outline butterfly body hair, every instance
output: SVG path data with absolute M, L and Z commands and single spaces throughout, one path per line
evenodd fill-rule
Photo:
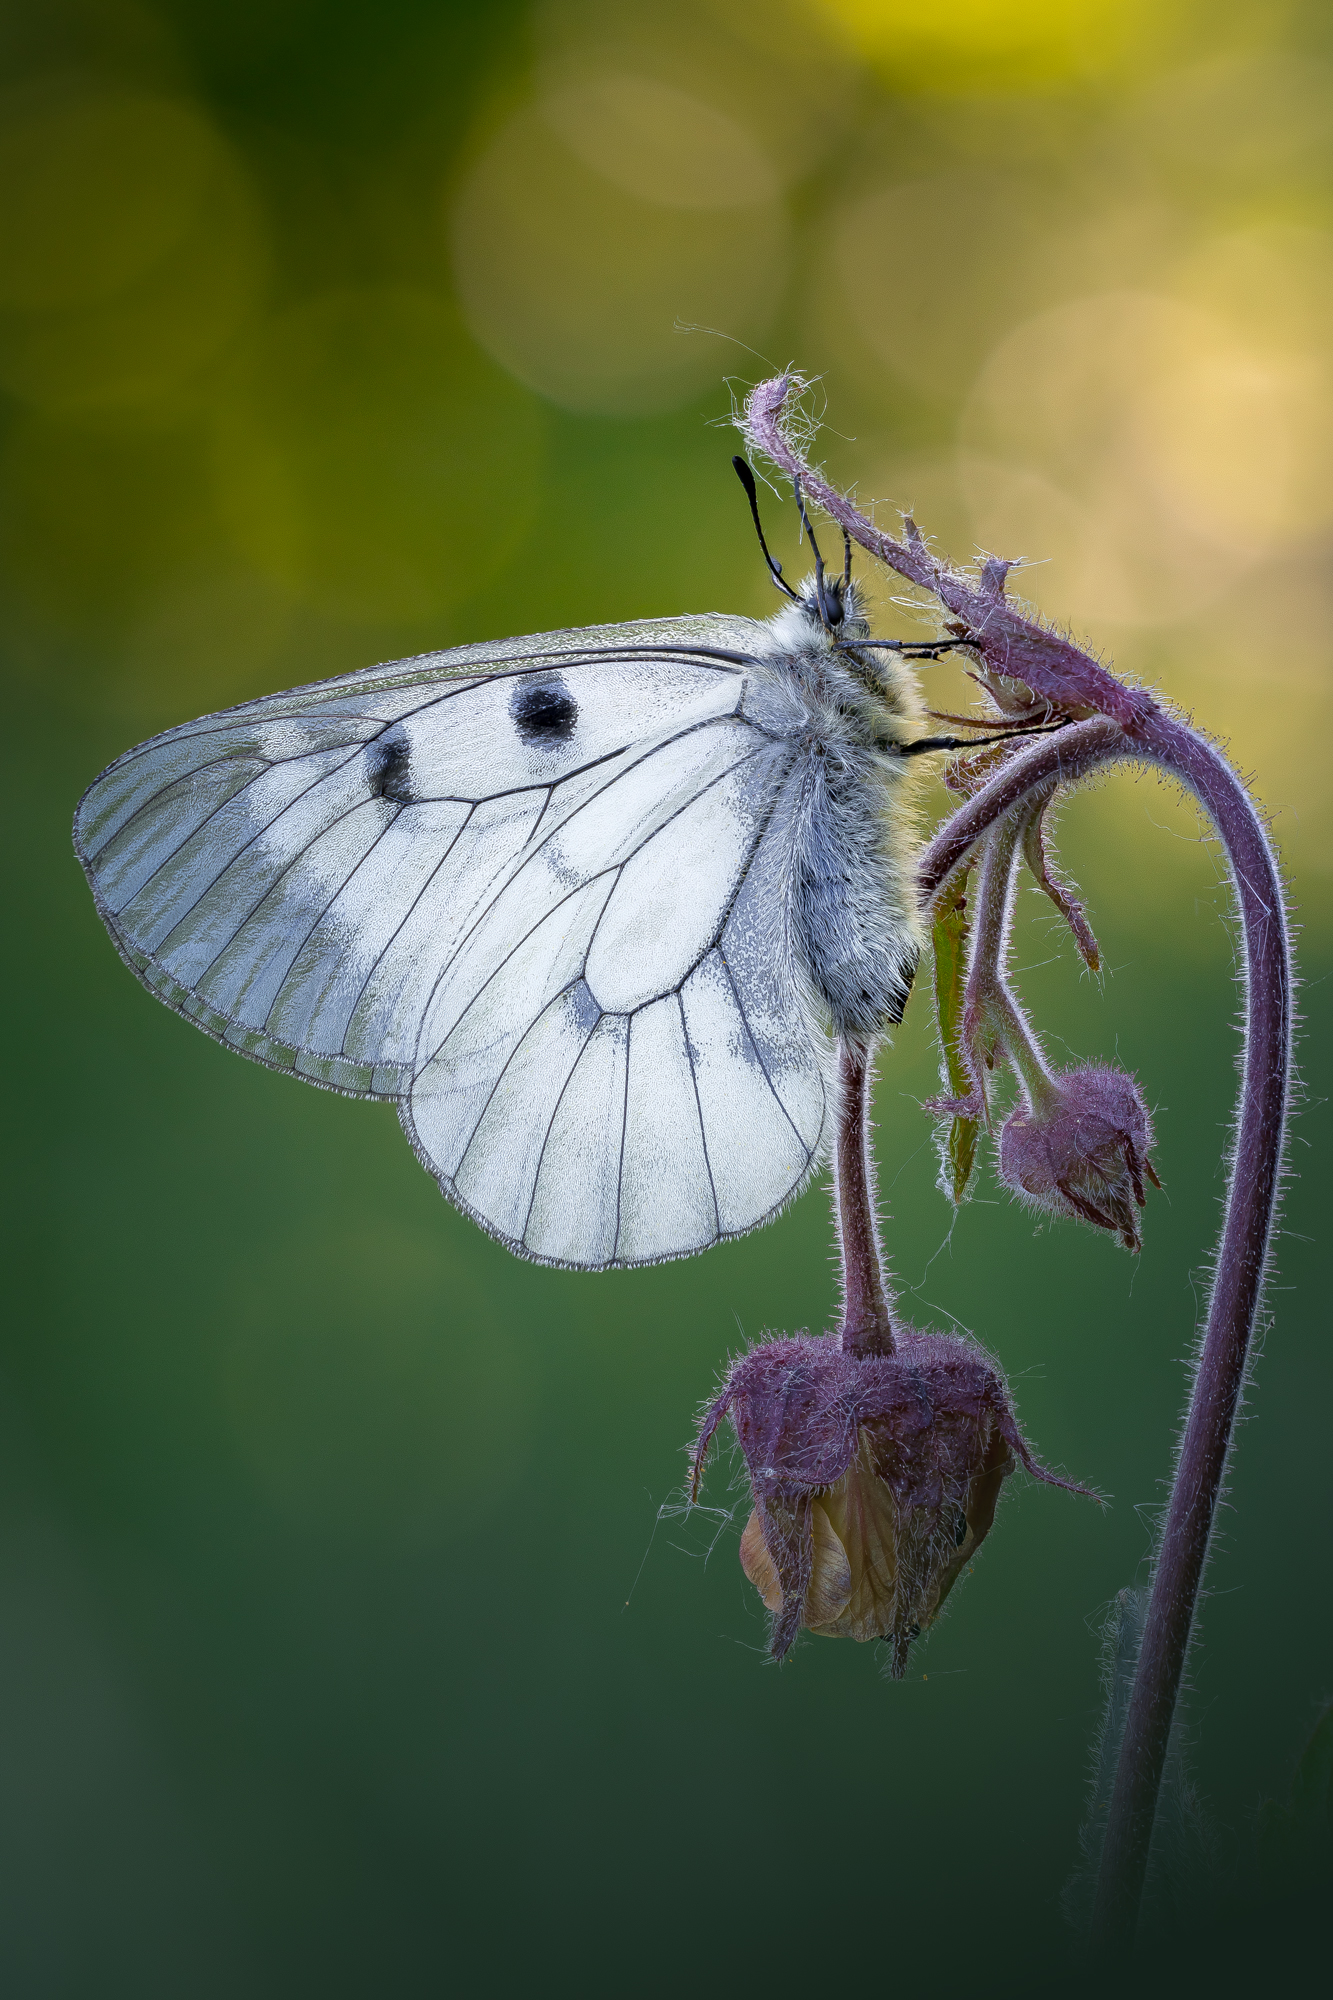
M 846 646 L 870 635 L 854 585 L 839 593 L 840 622 L 828 628 L 809 593 L 780 611 L 768 624 L 773 646 L 767 669 L 804 719 L 800 752 L 782 829 L 789 851 L 784 928 L 793 974 L 822 1033 L 869 1044 L 902 1019 L 921 948 L 914 884 L 912 825 L 918 770 L 901 748 L 921 734 L 923 719 L 915 679 L 902 661 L 847 653 Z

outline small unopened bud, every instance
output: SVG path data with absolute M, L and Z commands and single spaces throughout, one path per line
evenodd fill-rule
M 1002 1129 L 999 1152 L 1000 1178 L 1029 1204 L 1047 1212 L 1080 1219 L 1115 1234 L 1127 1250 L 1140 1251 L 1139 1212 L 1145 1202 L 1145 1178 L 1160 1186 L 1148 1156 L 1154 1142 L 1150 1117 L 1134 1079 L 1121 1071 L 1089 1066 L 1059 1075 L 1037 1105 L 1015 1109 Z
M 1018 1426 L 999 1367 L 970 1339 L 903 1330 L 891 1354 L 864 1355 L 845 1351 L 836 1336 L 801 1335 L 766 1342 L 738 1361 L 704 1419 L 694 1451 L 695 1490 L 711 1438 L 729 1415 L 744 1455 L 754 1506 L 740 1543 L 741 1563 L 773 1616 L 770 1649 L 775 1659 L 784 1656 L 802 1626 L 819 1635 L 888 1642 L 893 1676 L 903 1676 L 910 1646 L 930 1623 L 991 1528 L 1003 1480 L 1019 1461 L 1036 1476 L 1063 1485 L 1037 1463 Z

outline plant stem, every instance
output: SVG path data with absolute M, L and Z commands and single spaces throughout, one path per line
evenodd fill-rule
M 1245 953 L 1245 1042 L 1235 1145 L 1208 1315 L 1159 1551 L 1107 1825 L 1093 1923 L 1095 1940 L 1123 1951 L 1133 1940 L 1146 1873 L 1159 1785 L 1237 1411 L 1247 1372 L 1251 1337 L 1261 1300 L 1279 1184 L 1288 1104 L 1291 1036 L 1291 965 L 1282 888 L 1266 833 L 1253 803 L 1224 759 L 1192 731 L 1160 712 L 1144 733 L 1154 759 L 1183 778 L 1209 814 L 1224 843 L 1241 914 Z
M 1197 733 L 1159 709 L 1139 721 L 1132 738 L 1104 718 L 1072 726 L 1016 757 L 948 822 L 922 858 L 921 883 L 926 906 L 981 836 L 1041 785 L 1078 778 L 1099 764 L 1123 759 L 1153 763 L 1185 782 L 1207 812 L 1224 843 L 1242 923 L 1245 967 L 1245 1039 L 1234 1148 L 1211 1296 L 1160 1544 L 1107 1822 L 1093 1921 L 1094 1937 L 1100 1947 L 1123 1954 L 1133 1942 L 1147 1869 L 1161 1777 L 1249 1355 L 1266 1270 L 1280 1175 L 1289 1093 L 1292 965 L 1278 870 L 1259 814 L 1227 761 Z
M 876 1210 L 868 1108 L 873 1052 L 861 1044 L 843 1040 L 838 1045 L 840 1107 L 834 1166 L 834 1200 L 841 1252 L 843 1310 L 840 1334 L 843 1349 L 857 1354 L 889 1354 L 896 1351 L 890 1316 L 890 1294 L 885 1282 Z
M 1050 1104 L 1057 1097 L 1050 1069 L 1008 982 L 1006 962 L 1014 896 L 1018 845 L 1032 815 L 1017 808 L 994 825 L 986 838 L 976 901 L 975 932 L 965 1005 L 970 1031 L 985 1025 L 989 1041 L 998 1045 L 1016 1073 L 1030 1110 Z

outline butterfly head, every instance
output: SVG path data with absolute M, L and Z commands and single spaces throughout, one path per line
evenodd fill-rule
M 844 560 L 841 574 L 826 569 L 804 502 L 799 479 L 792 482 L 803 534 L 815 559 L 815 569 L 797 592 L 784 576 L 783 566 L 770 552 L 760 519 L 756 485 L 752 471 L 744 459 L 736 455 L 731 461 L 746 494 L 761 552 L 775 586 L 826 635 L 837 640 L 867 638 L 870 628 L 861 615 L 861 597 L 851 578 L 852 544 L 844 530 Z
M 864 598 L 859 586 L 851 578 L 825 572 L 812 572 L 804 581 L 795 601 L 813 625 L 832 639 L 844 642 L 869 637 L 870 626 L 864 614 Z

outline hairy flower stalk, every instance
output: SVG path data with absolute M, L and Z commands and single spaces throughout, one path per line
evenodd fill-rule
M 936 834 L 921 863 L 921 896 L 926 911 L 958 907 L 957 877 L 985 852 L 982 868 L 1015 846 L 1054 790 L 1120 760 L 1154 766 L 1188 786 L 1212 822 L 1225 847 L 1244 936 L 1245 1008 L 1240 1090 L 1222 1232 L 1214 1264 L 1212 1290 L 1161 1536 L 1107 1818 L 1093 1922 L 1101 1946 L 1125 1950 L 1135 1934 L 1163 1768 L 1262 1292 L 1276 1206 L 1288 1107 L 1292 1024 L 1290 947 L 1278 870 L 1259 813 L 1228 762 L 1211 744 L 1142 689 L 1130 688 L 1073 643 L 1018 611 L 1005 597 L 1006 563 L 989 560 L 976 575 L 962 575 L 934 557 L 910 518 L 902 542 L 884 533 L 808 466 L 796 440 L 801 379 L 788 375 L 758 385 L 740 422 L 749 442 L 874 557 L 938 599 L 952 616 L 945 629 L 976 661 L 979 677 L 1005 713 L 1021 713 L 1023 702 L 1069 718 L 1069 726 L 998 759 L 998 767 Z M 1006 1029 L 1013 1038 L 1006 1050 L 1038 1119 L 1051 1108 L 1040 1102 L 1048 1082 L 990 994 L 972 1052 Z M 1125 1137 L 1119 1153 L 1128 1174 L 1132 1155 L 1145 1162 L 1148 1132 L 1135 1131 L 1128 1098 L 1112 1105 L 1104 1096 L 1091 1107 Z
M 840 1243 L 843 1302 L 840 1342 L 850 1354 L 893 1354 L 896 1345 L 890 1316 L 891 1293 L 885 1278 L 874 1199 L 873 1164 L 869 1126 L 869 1087 L 874 1051 L 845 1041 L 838 1049 L 841 1102 L 834 1161 L 835 1213 Z

